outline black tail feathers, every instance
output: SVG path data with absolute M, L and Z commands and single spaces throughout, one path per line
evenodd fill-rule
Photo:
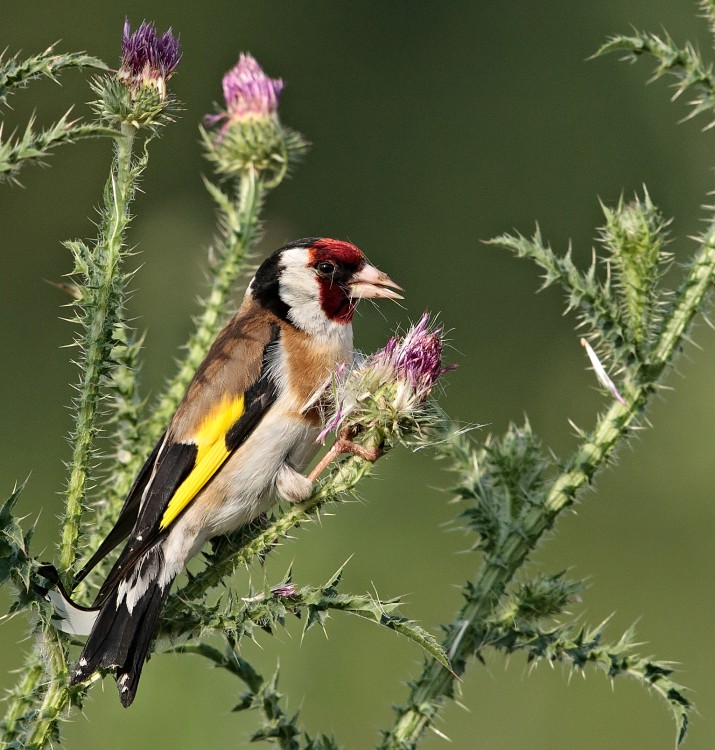
M 163 555 L 160 547 L 153 547 L 125 575 L 102 603 L 70 680 L 72 685 L 85 681 L 98 670 L 112 670 L 117 683 L 121 703 L 126 707 L 132 703 L 136 694 L 141 673 L 163 604 L 171 586 L 171 581 L 163 581 Z

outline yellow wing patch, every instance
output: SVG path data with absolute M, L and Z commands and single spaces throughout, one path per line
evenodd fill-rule
M 166 529 L 193 499 L 230 455 L 226 447 L 225 437 L 228 431 L 243 414 L 245 406 L 243 395 L 235 397 L 226 397 L 208 414 L 201 424 L 193 440 L 197 447 L 196 462 L 191 472 L 179 486 L 169 502 L 160 522 L 160 530 Z

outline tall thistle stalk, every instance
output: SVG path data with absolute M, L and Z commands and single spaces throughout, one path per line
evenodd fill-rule
M 121 309 L 124 293 L 120 268 L 124 253 L 123 242 L 124 233 L 130 218 L 129 207 L 143 166 L 134 164 L 133 153 L 135 127 L 127 122 L 121 124 L 122 134 L 115 140 L 115 154 L 109 178 L 105 187 L 100 235 L 92 249 L 80 241 L 66 243 L 74 258 L 73 274 L 82 280 L 75 283 L 78 298 L 74 303 L 78 312 L 75 321 L 84 332 L 75 342 L 82 349 L 78 364 L 81 379 L 76 387 L 78 395 L 73 404 L 76 422 L 71 441 L 73 446 L 68 483 L 60 556 L 61 569 L 67 572 L 69 582 L 76 557 L 81 521 L 98 429 L 98 411 L 100 407 L 100 380 L 109 369 L 115 329 L 119 324 L 118 314 Z
M 74 342 L 81 354 L 77 363 L 80 373 L 73 405 L 75 421 L 59 553 L 60 568 L 69 583 L 77 556 L 89 481 L 97 455 L 96 438 L 100 429 L 101 405 L 105 395 L 104 381 L 118 364 L 112 355 L 118 343 L 117 334 L 124 325 L 122 317 L 127 277 L 122 265 L 127 253 L 124 236 L 131 217 L 130 205 L 147 160 L 146 141 L 161 130 L 172 102 L 166 93 L 166 85 L 180 59 L 178 42 L 168 30 L 161 38 L 152 25 L 144 24 L 132 35 L 127 21 L 122 42 L 122 62 L 117 74 L 96 78 L 92 85 L 98 98 L 94 105 L 99 131 L 114 134 L 115 145 L 110 174 L 104 188 L 98 237 L 92 246 L 77 240 L 65 243 L 74 261 L 69 289 L 76 314 L 72 320 L 79 328 Z M 71 702 L 80 703 L 84 690 L 69 690 L 67 686 L 67 645 L 54 629 L 42 623 L 37 648 L 29 658 L 22 684 L 12 695 L 3 728 L 5 741 L 29 748 L 42 748 L 58 737 L 58 721 Z M 145 146 L 141 157 L 134 156 L 138 133 L 142 134 Z M 39 66 L 26 64 L 17 67 L 40 74 Z M 47 63 L 48 76 L 57 68 Z

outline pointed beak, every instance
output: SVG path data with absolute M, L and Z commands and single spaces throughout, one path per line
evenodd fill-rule
M 352 276 L 349 285 L 351 299 L 366 298 L 384 298 L 397 300 L 405 298 L 394 290 L 404 291 L 401 287 L 390 279 L 386 274 L 369 264 L 366 264 L 359 272 Z

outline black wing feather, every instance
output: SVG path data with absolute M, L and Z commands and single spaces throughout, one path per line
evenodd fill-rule
M 225 441 L 227 450 L 232 453 L 244 442 L 256 427 L 260 420 L 277 398 L 277 389 L 273 380 L 265 375 L 266 370 L 262 369 L 261 376 L 247 391 L 245 397 L 246 408 L 241 416 L 233 426 L 227 431 Z
M 73 588 L 79 584 L 101 560 L 114 550 L 124 539 L 128 537 L 138 517 L 142 496 L 151 476 L 157 456 L 166 436 L 166 432 L 164 432 L 142 467 L 133 484 L 121 509 L 115 525 L 86 564 L 82 568 L 74 579 Z
M 108 594 L 119 582 L 122 576 L 157 540 L 159 535 L 159 523 L 167 504 L 177 489 L 194 468 L 198 450 L 196 444 L 174 443 L 165 445 L 156 462 L 156 470 L 146 500 L 140 509 L 132 530 L 131 537 L 100 589 L 94 603 L 95 607 L 100 606 Z

